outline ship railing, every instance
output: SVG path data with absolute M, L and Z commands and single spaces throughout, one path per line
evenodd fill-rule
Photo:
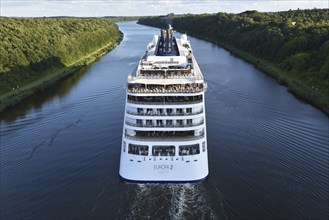
M 195 74 L 196 76 L 197 74 L 196 79 L 201 80 L 203 78 L 202 73 L 199 67 L 199 66 L 196 61 L 194 55 L 192 58 L 194 64 Z
M 180 127 L 178 128 L 185 127 L 192 127 L 199 126 L 204 124 L 204 120 L 202 120 L 202 121 L 198 123 L 184 124 L 170 124 L 152 123 L 148 123 L 144 124 L 140 123 L 133 123 L 126 121 L 126 125 L 128 125 L 136 127 L 150 128 L 175 128 Z
M 201 103 L 203 102 L 202 100 L 192 101 L 176 102 L 164 102 L 166 101 L 160 102 L 149 102 L 137 101 L 133 101 L 128 99 L 127 102 L 129 103 L 136 104 L 153 105 L 178 105 L 195 104 Z
M 128 78 L 129 80 L 142 79 L 197 79 L 197 78 L 194 74 L 190 74 L 174 75 L 162 75 L 164 74 L 159 75 L 153 74 L 155 75 L 146 75 L 138 74 L 137 76 L 132 78 Z
M 198 93 L 204 91 L 204 88 L 193 88 L 185 89 L 187 88 L 177 89 L 162 89 L 157 88 L 153 89 L 141 88 L 136 88 L 128 89 L 127 87 L 127 92 L 132 93 Z
M 203 139 L 205 137 L 204 133 L 203 133 L 198 136 L 190 136 L 192 135 L 180 137 L 166 136 L 152 136 L 148 137 L 144 136 L 131 136 L 127 134 L 124 134 L 125 138 L 130 140 L 143 141 L 191 141 Z
M 160 113 L 158 112 L 150 111 L 143 113 L 145 112 L 135 112 L 127 111 L 128 114 L 142 116 L 190 116 L 197 115 L 203 113 L 203 110 L 201 110 L 201 111 L 189 113 L 168 113 L 164 112 Z
M 140 78 L 147 79 L 155 79 L 172 78 L 170 79 L 176 78 L 174 79 L 181 78 L 194 78 L 194 70 L 190 64 L 187 68 L 178 68 L 180 69 L 162 67 L 161 69 L 157 67 L 153 68 L 147 67 L 145 68 L 143 64 L 137 73 L 136 77 L 140 79 Z

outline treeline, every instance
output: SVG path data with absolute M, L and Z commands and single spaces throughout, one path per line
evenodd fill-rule
M 141 18 L 143 17 L 141 16 L 106 16 L 103 18 L 109 19 L 114 22 L 121 22 L 132 21 L 136 21 L 140 19 Z
M 139 23 L 151 26 L 160 27 L 165 27 L 168 20 L 172 22 L 173 27 L 179 31 L 209 40 L 219 45 L 227 48 L 251 62 L 262 69 L 278 78 L 281 82 L 286 84 L 299 95 L 303 98 L 315 102 L 321 102 L 320 105 L 324 105 L 328 113 L 329 87 L 329 9 L 313 9 L 311 10 L 292 10 L 284 12 L 279 12 L 263 13 L 255 11 L 248 11 L 238 14 L 225 13 L 194 15 L 181 15 L 179 16 L 171 15 L 164 17 L 159 17 L 143 18 L 139 19 Z M 251 59 L 248 55 L 252 55 Z
M 57 67 L 67 67 L 83 58 L 89 54 L 101 48 L 111 44 L 114 46 L 122 40 L 122 34 L 114 23 L 108 19 L 102 18 L 16 18 L 0 17 L 0 87 L 1 95 L 11 90 L 18 85 L 22 86 L 27 83 L 43 76 L 47 71 L 45 70 Z

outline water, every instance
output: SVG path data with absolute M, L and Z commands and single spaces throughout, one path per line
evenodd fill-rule
M 208 90 L 206 94 L 206 105 L 210 175 L 206 181 L 198 184 L 129 184 L 122 181 L 118 176 L 125 95 L 124 85 L 128 74 L 133 71 L 147 44 L 159 31 L 154 28 L 137 25 L 133 22 L 119 23 L 120 29 L 124 32 L 125 38 L 119 46 L 97 62 L 49 90 L 31 98 L 1 115 L 1 219 L 205 219 L 328 219 L 328 181 L 329 175 L 328 154 L 328 118 L 321 112 L 295 98 L 273 79 L 258 71 L 251 65 L 210 43 L 189 37 L 196 57 L 208 83 Z

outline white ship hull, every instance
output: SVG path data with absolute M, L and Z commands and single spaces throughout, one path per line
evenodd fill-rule
M 134 182 L 194 182 L 204 180 L 208 175 L 208 157 L 204 95 L 206 88 L 202 74 L 195 60 L 185 35 L 178 41 L 173 36 L 172 29 L 162 32 L 161 38 L 155 37 L 153 44 L 149 45 L 146 54 L 142 58 L 136 71 L 133 75 L 128 76 L 127 94 L 124 121 L 119 174 L 124 180 Z

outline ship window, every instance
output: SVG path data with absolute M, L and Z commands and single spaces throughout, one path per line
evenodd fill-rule
M 183 145 L 179 146 L 179 154 L 180 156 L 191 155 L 195 155 L 200 153 L 200 151 L 199 144 L 195 144 L 191 145 Z
M 177 115 L 178 114 L 182 114 L 183 113 L 183 109 L 179 108 L 177 109 L 176 110 Z
M 178 126 L 182 126 L 183 124 L 183 120 L 177 120 L 176 123 Z
M 128 151 L 129 154 L 140 155 L 142 155 L 147 156 L 148 154 L 148 146 L 146 145 L 141 145 L 129 144 Z
M 172 120 L 166 120 L 166 125 L 168 126 L 172 126 L 173 125 Z
M 163 125 L 163 121 L 161 120 L 156 120 L 156 125 L 160 127 L 164 126 Z
M 151 120 L 146 120 L 146 126 L 153 126 L 153 121 Z
M 158 115 L 162 115 L 163 113 L 163 109 L 157 109 L 157 113 Z
M 143 109 L 141 108 L 137 108 L 137 112 L 141 114 L 143 113 Z
M 164 100 L 165 99 L 161 96 L 157 96 L 155 97 L 154 98 L 154 102 L 163 102 Z
M 172 109 L 166 109 L 166 113 L 169 115 L 173 114 L 172 113 Z
M 187 119 L 186 122 L 187 125 L 192 125 L 192 119 Z
M 192 108 L 187 108 L 186 111 L 186 113 L 192 113 Z
M 153 111 L 153 109 L 149 108 L 148 107 L 146 111 L 148 115 L 151 115 Z
M 168 102 L 173 102 L 173 99 L 170 95 L 169 97 L 165 97 L 165 101 Z M 168 90 L 172 90 L 172 86 L 171 89 Z
M 137 121 L 136 119 L 137 125 L 142 126 L 143 124 L 141 119 L 137 119 Z
M 152 147 L 152 155 L 155 156 L 175 156 L 175 146 L 168 146 L 156 145 Z

